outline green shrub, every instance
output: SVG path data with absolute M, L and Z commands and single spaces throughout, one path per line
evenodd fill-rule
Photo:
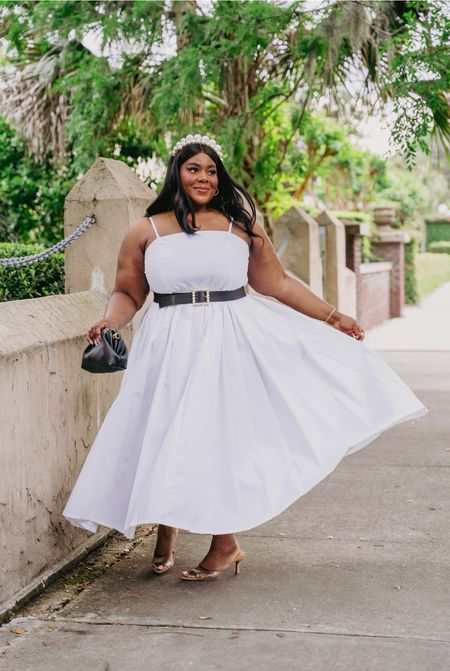
M 450 254 L 450 240 L 439 240 L 441 241 L 436 241 L 429 244 L 428 249 L 429 252 L 436 253 L 445 253 Z
M 433 218 L 426 219 L 426 242 L 427 250 L 431 252 L 430 246 L 432 243 L 440 241 L 450 241 L 450 222 L 449 217 L 440 219 L 436 218 L 432 219 Z
M 344 211 L 338 210 L 332 210 L 331 212 L 336 218 L 348 221 L 353 221 L 356 223 L 371 223 L 373 219 L 371 214 L 369 213 L 357 210 L 353 211 L 353 210 Z
M 50 257 L 26 266 L 16 267 L 0 267 L 0 302 L 45 296 L 64 293 L 64 252 L 59 252 Z M 0 243 L 0 258 L 6 258 L 32 255 L 45 250 L 43 245 L 18 243 Z
M 361 236 L 361 262 L 363 263 L 382 262 L 386 260 L 374 253 L 372 249 L 371 242 L 371 238 L 368 236 Z
M 416 263 L 419 247 L 419 238 L 411 233 L 409 242 L 405 244 L 404 266 L 405 278 L 404 276 L 405 290 L 405 302 L 408 304 L 414 304 L 418 303 L 420 297 L 419 292 L 417 273 Z

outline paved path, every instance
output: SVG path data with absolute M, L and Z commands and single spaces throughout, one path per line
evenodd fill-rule
M 450 351 L 450 346 L 450 282 L 443 285 L 423 299 L 420 306 L 405 306 L 404 317 L 392 319 L 385 323 L 370 330 L 367 334 L 365 341 L 371 348 L 380 351 L 390 350 L 403 351 Z
M 429 297 L 421 309 L 409 309 L 402 323 L 399 319 L 373 330 L 365 339 L 410 385 L 429 409 L 428 416 L 392 428 L 363 450 L 344 459 L 334 472 L 277 518 L 237 537 L 248 555 L 237 578 L 230 571 L 214 583 L 194 584 L 179 581 L 178 570 L 197 563 L 206 551 L 210 537 L 180 532 L 176 569 L 159 577 L 148 570 L 155 537 L 145 538 L 137 548 L 56 613 L 46 619 L 19 618 L 0 629 L 0 643 L 6 646 L 0 658 L 1 671 L 180 671 L 188 668 L 197 671 L 272 671 L 275 667 L 281 671 L 380 671 L 448 671 L 450 656 L 450 546 L 449 531 L 450 489 L 450 455 L 448 397 L 450 386 L 449 324 L 450 284 Z

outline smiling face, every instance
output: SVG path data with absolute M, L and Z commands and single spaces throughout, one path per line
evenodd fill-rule
M 201 152 L 196 154 L 180 165 L 180 180 L 185 191 L 195 204 L 197 209 L 203 209 L 213 197 L 218 185 L 217 169 L 215 163 L 212 158 L 205 153 Z

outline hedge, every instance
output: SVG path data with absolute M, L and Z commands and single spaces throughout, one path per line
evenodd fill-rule
M 0 302 L 39 297 L 58 294 L 64 294 L 65 290 L 64 283 L 64 252 L 59 252 L 41 261 L 34 262 L 30 265 L 18 267 L 6 267 L 0 266 Z M 32 255 L 45 250 L 44 246 L 37 244 L 13 243 L 0 243 L 0 258 L 6 258 Z
M 404 260 L 404 272 L 405 294 L 405 302 L 408 304 L 416 304 L 419 300 L 420 297 L 419 292 L 416 261 L 417 261 L 419 246 L 419 237 L 410 232 L 410 242 L 405 243 Z
M 357 223 L 372 223 L 373 219 L 372 215 L 366 212 L 349 210 L 341 211 L 343 210 L 332 210 L 331 212 L 336 218 L 340 220 L 353 221 Z
M 450 241 L 450 220 L 447 218 L 439 219 L 434 219 L 426 219 L 426 244 L 427 250 L 431 251 L 430 246 L 433 242 L 444 241 Z
M 450 241 L 446 240 L 442 240 L 440 241 L 436 241 L 429 244 L 428 251 L 434 253 L 445 253 L 450 254 Z

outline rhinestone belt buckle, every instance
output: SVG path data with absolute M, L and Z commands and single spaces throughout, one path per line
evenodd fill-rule
M 210 294 L 209 289 L 205 288 L 197 288 L 191 291 L 192 297 L 192 302 L 193 306 L 209 305 L 210 301 Z M 203 292 L 207 295 L 205 300 L 197 300 L 196 293 L 199 292 Z

